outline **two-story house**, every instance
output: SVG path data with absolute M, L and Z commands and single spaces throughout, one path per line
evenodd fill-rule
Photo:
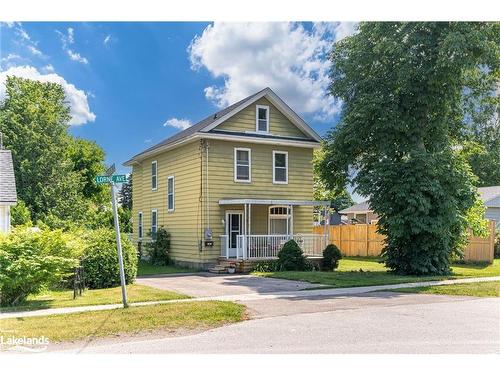
M 320 255 L 328 240 L 322 235 L 313 234 L 313 206 L 322 206 L 326 209 L 329 202 L 313 201 L 313 149 L 320 146 L 321 137 L 308 125 L 281 99 L 269 87 L 206 118 L 185 130 L 143 151 L 124 164 L 133 168 L 133 202 L 134 242 L 146 241 L 163 225 L 171 235 L 171 259 L 179 265 L 207 269 L 221 259 L 250 260 L 274 258 L 285 241 L 293 237 L 308 256 Z

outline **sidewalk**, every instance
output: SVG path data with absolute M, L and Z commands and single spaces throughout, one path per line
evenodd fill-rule
M 223 301 L 242 302 L 256 300 L 287 298 L 332 297 L 343 295 L 353 295 L 392 289 L 409 288 L 444 285 L 485 282 L 494 281 L 500 281 L 500 276 L 483 277 L 436 281 L 419 282 L 387 285 L 368 286 L 362 287 L 340 288 L 315 289 L 269 293 L 255 293 L 209 297 L 161 301 L 140 302 L 128 304 L 132 307 L 172 303 L 186 303 L 204 301 Z M 66 314 L 91 311 L 106 310 L 121 308 L 122 304 L 111 304 L 105 305 L 84 306 L 63 308 L 45 309 L 32 311 L 0 313 L 0 319 L 33 317 L 60 314 Z

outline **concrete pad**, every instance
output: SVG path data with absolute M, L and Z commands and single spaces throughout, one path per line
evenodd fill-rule
M 240 274 L 232 275 L 219 275 L 203 272 L 191 275 L 184 275 L 178 276 L 174 275 L 142 278 L 138 278 L 136 282 L 139 284 L 166 290 L 169 290 L 196 297 L 211 297 L 255 293 L 259 293 L 291 292 L 318 287 L 320 285 L 306 282 L 280 279 L 266 278 L 250 275 L 244 275 Z

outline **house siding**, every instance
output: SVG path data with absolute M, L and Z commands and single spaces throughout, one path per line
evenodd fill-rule
M 309 138 L 298 128 L 290 122 L 290 120 L 265 98 L 261 98 L 222 123 L 216 127 L 216 130 L 220 130 L 240 132 L 256 132 L 256 105 L 262 105 L 269 106 L 269 132 L 274 135 L 286 137 L 290 137 Z

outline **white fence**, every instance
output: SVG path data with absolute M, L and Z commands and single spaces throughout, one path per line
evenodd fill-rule
M 328 242 L 327 236 L 320 234 L 297 234 L 295 235 L 238 235 L 236 241 L 236 248 L 230 248 L 229 243 L 229 239 L 227 235 L 220 236 L 221 242 L 221 256 L 226 258 L 247 259 L 273 259 L 277 258 L 278 253 L 286 242 L 291 239 L 295 240 L 302 250 L 305 256 L 312 257 L 321 257 L 322 253 Z

